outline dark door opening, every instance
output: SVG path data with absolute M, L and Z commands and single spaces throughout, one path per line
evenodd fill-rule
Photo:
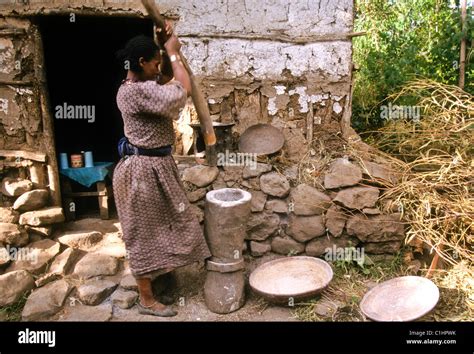
M 59 159 L 59 153 L 76 154 L 82 151 L 92 151 L 95 162 L 104 161 L 117 162 L 119 158 L 116 147 L 118 141 L 123 135 L 123 124 L 116 102 L 116 94 L 121 82 L 126 77 L 126 72 L 122 64 L 115 59 L 115 52 L 122 48 L 129 39 L 140 34 L 153 35 L 153 24 L 150 20 L 134 18 L 78 16 L 71 22 L 71 16 L 44 16 L 36 18 L 36 22 L 39 26 L 43 41 L 45 62 L 51 111 L 54 119 L 54 130 L 56 149 Z M 80 198 L 75 212 L 98 210 L 97 198 Z M 88 191 L 96 188 L 88 189 L 72 182 L 73 187 Z

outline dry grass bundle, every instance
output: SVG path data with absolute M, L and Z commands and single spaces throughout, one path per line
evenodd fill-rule
M 474 97 L 456 86 L 446 85 L 430 80 L 416 80 L 409 83 L 398 93 L 388 97 L 387 100 L 395 102 L 403 98 L 409 97 L 417 101 L 416 106 L 420 107 L 422 119 L 416 122 L 400 119 L 390 121 L 377 134 L 377 147 L 382 150 L 391 154 L 406 162 L 410 162 L 422 158 L 433 156 L 454 155 L 456 151 L 472 155 L 474 148 L 472 143 L 474 134 Z
M 398 157 L 406 162 L 400 183 L 387 189 L 382 198 L 388 201 L 387 208 L 392 208 L 394 203 L 402 212 L 404 217 L 410 224 L 406 242 L 419 239 L 438 252 L 440 256 L 453 265 L 463 259 L 474 264 L 473 236 L 474 232 L 474 162 L 473 158 L 474 126 L 474 100 L 471 95 L 454 86 L 444 85 L 430 80 L 417 80 L 410 83 L 400 92 L 392 97 L 395 100 L 408 95 L 418 99 L 417 105 L 422 108 L 423 114 L 419 122 L 401 121 L 389 122 L 380 132 L 377 142 L 377 147 Z
M 434 311 L 423 319 L 427 321 L 473 321 L 474 317 L 474 271 L 472 266 L 465 261 L 461 261 L 449 270 L 437 270 L 432 279 L 440 290 L 440 300 L 438 305 Z

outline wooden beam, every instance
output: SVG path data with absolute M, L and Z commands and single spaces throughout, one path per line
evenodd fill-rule
M 50 105 L 49 94 L 46 83 L 46 79 L 42 38 L 37 27 L 34 27 L 33 30 L 34 48 L 35 46 L 34 59 L 35 77 L 40 95 L 40 108 L 42 120 L 43 132 L 43 139 L 46 152 L 48 159 L 47 172 L 48 180 L 48 184 L 50 192 L 50 196 L 53 206 L 61 207 L 61 198 L 59 172 L 55 148 L 54 133 L 53 117 L 50 110 Z
M 39 162 L 46 162 L 46 154 L 38 152 L 34 152 L 21 150 L 0 150 L 0 156 L 27 159 Z
M 43 188 L 47 185 L 46 180 L 45 168 L 44 164 L 36 162 L 33 162 L 29 167 L 30 177 L 33 184 L 35 188 Z
M 194 156 L 186 155 L 180 155 L 174 154 L 176 155 L 173 155 L 174 160 L 178 162 L 176 163 L 194 163 L 195 161 L 195 160 Z
M 97 189 L 99 197 L 98 198 L 100 213 L 101 219 L 109 219 L 109 214 L 108 199 L 107 190 L 105 182 L 97 182 Z
M 24 167 L 28 167 L 32 166 L 33 162 L 30 160 L 23 160 L 19 162 L 15 161 L 2 161 L 2 165 L 4 166 L 18 168 Z
M 93 197 L 106 196 L 108 195 L 106 190 L 104 189 L 99 192 L 67 192 L 63 194 L 66 197 Z M 98 189 L 100 188 L 98 187 L 97 187 Z
M 29 86 L 34 84 L 33 81 L 24 81 L 6 80 L 0 80 L 0 85 L 5 85 L 22 86 Z
M 16 36 L 25 35 L 26 33 L 25 29 L 17 28 L 0 28 L 0 37 L 7 36 Z
M 366 34 L 365 30 L 364 32 L 356 32 L 336 34 L 291 37 L 283 34 L 271 34 L 267 35 L 255 34 L 226 33 L 200 35 L 202 34 L 180 34 L 179 37 L 182 38 L 217 39 L 236 39 L 251 40 L 274 41 L 284 42 L 303 45 L 304 44 L 332 41 L 347 41 L 352 40 L 353 37 L 362 36 Z
M 351 62 L 349 71 L 350 73 L 351 85 L 350 83 L 349 93 L 346 98 L 343 115 L 341 121 L 341 129 L 343 136 L 348 137 L 352 135 L 354 131 L 351 126 L 352 110 L 352 102 L 355 84 L 355 80 L 354 69 L 355 66 L 353 62 Z

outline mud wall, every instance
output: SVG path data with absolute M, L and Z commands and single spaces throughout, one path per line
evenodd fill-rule
M 233 131 L 236 138 L 248 127 L 259 122 L 270 123 L 282 129 L 286 139 L 284 150 L 286 157 L 297 162 L 305 152 L 308 142 L 322 134 L 338 132 L 349 124 L 349 99 L 351 88 L 352 53 L 351 34 L 353 27 L 353 0 L 346 0 L 334 2 L 321 0 L 273 1 L 242 0 L 202 1 L 175 1 L 166 0 L 156 2 L 167 18 L 175 21 L 176 30 L 183 42 L 183 50 L 196 76 L 200 79 L 208 101 L 213 120 L 225 122 L 236 121 Z M 0 14 L 6 16 L 25 17 L 33 15 L 63 14 L 107 16 L 144 16 L 140 1 L 83 0 L 71 1 L 23 1 L 7 0 L 0 3 Z M 32 131 L 41 129 L 36 113 L 24 112 L 24 107 L 13 102 L 20 101 L 18 93 L 4 88 L 1 96 L 4 108 L 5 100 L 12 101 L 9 115 L 2 118 L 3 129 L 9 129 L 7 146 L 28 145 L 27 138 L 34 147 L 39 143 L 30 136 Z M 2 35 L 0 50 L 1 74 L 11 78 L 17 76 L 26 76 L 29 68 L 26 62 L 15 70 L 16 60 L 28 51 L 28 45 Z M 178 140 L 176 147 L 176 154 L 187 154 L 191 147 L 192 131 L 187 124 L 194 118 L 192 109 L 186 109 L 177 123 Z M 37 97 L 32 90 L 31 99 Z

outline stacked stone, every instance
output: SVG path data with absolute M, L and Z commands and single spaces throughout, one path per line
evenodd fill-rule
M 53 231 L 53 225 L 64 221 L 64 216 L 61 208 L 48 207 L 49 199 L 49 192 L 41 186 L 36 186 L 28 179 L 8 177 L 4 177 L 1 182 L 2 204 L 0 208 L 0 272 L 5 273 L 27 270 L 26 271 L 36 275 L 43 271 L 47 262 L 57 253 L 55 243 L 49 239 Z M 36 264 L 27 264 L 18 259 L 20 255 L 24 255 L 27 249 L 41 250 L 40 257 Z M 30 275 L 22 274 L 29 279 Z
M 247 249 L 252 256 L 258 257 L 270 252 L 285 255 L 305 254 L 311 256 L 323 256 L 328 248 L 338 247 L 363 247 L 365 254 L 383 255 L 396 253 L 400 249 L 404 235 L 404 225 L 398 213 L 383 214 L 377 206 L 382 192 L 377 186 L 378 179 L 394 181 L 394 175 L 382 165 L 364 160 L 364 168 L 345 158 L 338 158 L 331 162 L 327 171 L 321 178 L 321 189 L 305 184 L 296 185 L 295 165 L 279 174 L 270 164 L 258 163 L 256 167 L 248 166 L 226 166 L 222 168 L 203 166 L 182 167 L 184 179 L 192 189 L 188 195 L 190 201 L 198 207 L 198 212 L 202 215 L 203 199 L 207 191 L 228 187 L 239 188 L 249 191 L 252 195 L 251 209 L 252 213 L 247 226 Z
M 120 285 L 122 269 L 126 268 L 126 253 L 118 225 L 109 230 L 104 230 L 105 220 L 87 219 L 71 224 L 62 224 L 64 217 L 62 208 L 50 206 L 49 191 L 25 178 L 4 177 L 1 182 L 2 204 L 0 208 L 0 306 L 6 306 L 16 303 L 24 296 L 29 295 L 22 313 L 22 319 L 28 321 L 43 320 L 55 315 L 67 306 L 64 318 L 72 320 L 109 320 L 112 316 L 112 304 L 124 309 L 132 306 L 137 298 L 136 285 Z M 122 276 L 127 277 L 126 269 Z
M 49 199 L 49 191 L 42 186 L 38 186 L 28 179 L 7 176 L 2 179 L 1 184 L 0 227 L 0 275 L 0 306 L 8 305 L 17 301 L 22 295 L 35 287 L 34 277 L 43 273 L 49 263 L 59 252 L 59 243 L 50 240 L 53 230 L 53 225 L 65 221 L 61 208 L 48 207 Z
M 0 276 L 0 305 L 4 306 L 12 304 L 31 291 L 29 295 L 22 313 L 22 320 L 31 321 L 55 318 L 59 320 L 96 321 L 106 321 L 112 317 L 113 305 L 121 309 L 126 309 L 133 306 L 138 296 L 136 284 L 128 266 L 125 249 L 118 223 L 111 225 L 110 221 L 94 219 L 84 219 L 79 221 L 58 226 L 50 239 L 44 239 L 28 244 L 28 253 L 9 265 Z M 29 258 L 32 254 L 36 257 Z

